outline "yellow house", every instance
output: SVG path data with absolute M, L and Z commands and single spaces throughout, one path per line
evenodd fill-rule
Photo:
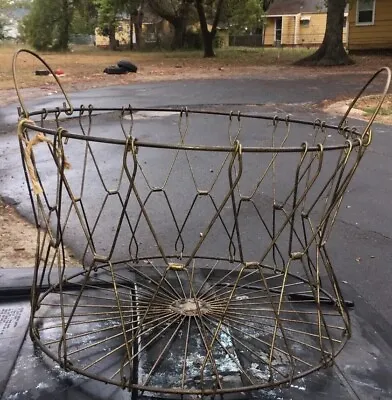
M 349 17 L 349 26 L 348 49 L 353 50 L 388 49 L 392 47 L 392 0 L 350 0 Z
M 172 29 L 168 21 L 153 15 L 147 14 L 147 19 L 145 12 L 142 27 L 143 41 L 146 43 L 156 44 L 161 39 L 172 34 Z M 117 28 L 115 34 L 115 38 L 118 42 L 118 46 L 125 46 L 130 44 L 130 22 L 129 18 L 120 18 L 117 22 Z M 219 48 L 225 48 L 229 46 L 229 34 L 227 29 L 218 27 L 217 34 L 217 40 L 219 40 Z M 109 47 L 109 37 L 101 34 L 100 30 L 96 27 L 95 32 L 95 46 L 105 48 Z M 200 31 L 200 23 L 195 23 L 190 28 L 191 31 L 196 32 Z M 135 30 L 133 30 L 133 43 L 136 43 Z M 208 24 L 208 29 L 211 31 L 212 25 Z
M 264 34 L 264 46 L 317 46 L 322 43 L 324 36 L 326 27 L 327 11 L 324 0 L 275 0 L 270 7 L 266 16 L 266 24 Z M 343 37 L 343 43 L 347 43 L 347 23 L 345 18 Z
M 115 38 L 118 42 L 120 46 L 129 44 L 130 40 L 130 24 L 129 20 L 123 19 L 118 22 L 118 25 L 116 29 Z M 100 30 L 97 27 L 95 30 L 95 45 L 98 47 L 102 47 L 104 48 L 109 46 L 109 37 L 101 34 Z M 135 43 L 135 38 L 133 38 L 133 43 Z
M 157 42 L 159 35 L 164 35 L 170 33 L 170 27 L 169 22 L 158 17 L 152 16 L 146 13 L 145 12 L 142 27 L 143 40 L 148 43 Z M 118 42 L 119 46 L 127 46 L 130 42 L 131 25 L 129 17 L 120 17 L 117 23 L 117 26 L 115 34 L 115 38 Z M 96 27 L 95 34 L 95 43 L 97 47 L 102 47 L 104 48 L 109 46 L 109 37 L 101 34 L 100 30 Z M 135 30 L 133 30 L 133 38 L 132 36 L 133 43 L 136 43 Z

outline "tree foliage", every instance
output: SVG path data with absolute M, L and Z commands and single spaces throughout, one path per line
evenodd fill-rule
M 47 50 L 51 48 L 55 41 L 55 30 L 56 20 L 61 19 L 61 14 L 57 5 L 50 0 L 34 0 L 31 6 L 30 13 L 24 18 L 23 25 L 23 31 L 26 41 L 37 50 Z
M 227 16 L 226 16 L 230 31 L 230 32 L 235 34 L 247 32 L 252 32 L 261 28 L 263 23 L 264 10 L 263 7 L 263 1 L 259 0 L 228 0 L 225 7 Z
M 38 50 L 58 50 L 63 51 L 68 49 L 70 30 L 74 5 L 70 0 L 60 0 L 55 2 L 51 0 L 32 0 L 30 12 L 25 18 L 23 22 L 24 35 L 28 43 Z
M 6 9 L 8 6 L 8 1 L 4 0 L 0 0 L 0 40 L 3 40 L 6 36 L 6 32 L 7 18 L 5 14 Z
M 6 36 L 7 28 L 6 30 L 7 20 L 2 16 L 0 16 L 0 40 L 4 40 L 6 37 Z
M 12 15 L 12 11 L 18 8 L 26 8 L 29 4 L 28 0 L 0 0 L 0 40 L 7 38 L 8 28 L 9 23 Z
M 232 26 L 234 31 L 239 32 L 245 28 L 253 31 L 261 25 L 263 13 L 273 0 L 110 0 L 31 0 L 31 13 L 25 19 L 23 24 L 25 36 L 29 44 L 39 50 L 47 50 L 51 49 L 64 50 L 68 48 L 69 37 L 70 33 L 92 34 L 96 27 L 99 32 L 109 38 L 109 47 L 114 50 L 117 46 L 115 33 L 121 18 L 128 16 L 130 21 L 131 31 L 131 37 L 135 27 L 137 42 L 141 43 L 141 31 L 143 12 L 143 4 L 148 4 L 151 11 L 168 21 L 174 27 L 174 34 L 172 48 L 180 48 L 184 46 L 187 29 L 199 19 L 201 34 L 204 46 L 204 57 L 210 57 L 215 56 L 213 46 L 220 20 L 223 18 L 225 24 Z M 12 2 L 14 0 L 0 0 L 0 5 Z
M 223 22 L 227 26 L 231 26 L 232 32 L 237 33 L 247 31 L 243 28 L 248 28 L 248 31 L 253 31 L 262 26 L 262 21 L 265 10 L 273 0 L 166 0 L 146 0 L 152 12 L 169 22 L 174 27 L 174 38 L 172 44 L 172 48 L 179 48 L 184 45 L 187 25 L 192 24 L 199 18 L 200 30 L 204 46 L 204 56 L 209 57 L 214 56 L 213 46 L 218 27 L 219 21 Z
M 100 33 L 105 36 L 109 36 L 109 46 L 113 51 L 116 47 L 115 33 L 117 26 L 117 16 L 120 11 L 120 7 L 121 3 L 120 0 L 93 0 L 98 12 L 97 27 Z
M 117 47 L 115 36 L 116 29 L 118 25 L 119 19 L 119 15 L 126 14 L 131 18 L 131 15 L 136 13 L 142 2 L 139 0 L 93 0 L 98 12 L 97 26 L 101 34 L 109 37 L 109 48 L 114 51 Z
M 195 12 L 193 0 L 148 0 L 148 5 L 151 11 L 155 14 L 168 21 L 172 26 L 174 30 L 173 39 L 171 45 L 172 49 L 176 49 L 183 48 L 185 43 L 185 37 L 188 24 L 194 21 L 192 17 Z
M 92 0 L 78 0 L 77 5 L 74 10 L 72 22 L 71 27 L 72 33 L 77 34 L 84 34 L 89 35 L 94 34 L 95 30 L 97 26 L 97 21 L 98 15 L 96 6 Z
M 116 48 L 115 34 L 118 22 L 118 16 L 124 13 L 130 16 L 135 12 L 144 0 L 32 0 L 29 15 L 23 20 L 22 29 L 24 36 L 28 43 L 38 50 L 67 50 L 71 33 L 86 34 L 93 34 L 97 27 L 103 35 L 109 36 L 110 46 L 113 50 Z M 13 2 L 10 0 L 0 0 L 0 2 L 7 1 Z

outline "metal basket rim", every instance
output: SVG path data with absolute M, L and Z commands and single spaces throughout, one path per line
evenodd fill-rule
M 335 131 L 343 137 L 344 141 L 342 144 L 332 145 L 324 145 L 320 144 L 309 146 L 307 142 L 303 142 L 298 146 L 272 147 L 274 146 L 241 146 L 242 153 L 277 153 L 306 152 L 333 151 L 342 150 L 363 145 L 361 138 L 363 132 L 358 131 L 354 126 L 353 128 L 346 126 L 343 128 L 338 125 L 328 124 L 320 119 L 310 121 L 293 118 L 289 114 L 285 117 L 281 117 L 277 115 L 272 116 L 256 114 L 200 110 L 192 110 L 185 108 L 135 108 L 130 106 L 126 107 L 102 107 L 96 108 L 91 105 L 87 107 L 83 106 L 71 109 L 67 108 L 61 108 L 43 109 L 29 113 L 29 117 L 36 116 L 41 116 L 44 120 L 50 114 L 54 114 L 58 117 L 61 113 L 70 118 L 77 118 L 81 117 L 92 116 L 94 112 L 102 113 L 107 112 L 121 112 L 123 116 L 128 113 L 133 119 L 133 114 L 139 112 L 155 112 L 178 113 L 179 116 L 193 114 L 219 116 L 223 116 L 240 121 L 242 119 L 256 119 L 270 121 L 275 125 L 282 123 L 288 125 L 292 123 L 305 125 L 321 129 L 330 129 Z M 37 125 L 31 119 L 25 119 L 21 118 L 24 128 L 56 137 L 68 138 L 90 142 L 104 143 L 125 146 L 132 140 L 137 147 L 176 150 L 199 151 L 234 152 L 237 150 L 232 146 L 219 146 L 189 145 L 182 143 L 175 143 L 169 144 L 143 141 L 131 136 L 125 139 L 115 139 L 107 137 L 99 137 L 77 133 L 74 133 L 62 128 L 55 129 L 47 128 Z

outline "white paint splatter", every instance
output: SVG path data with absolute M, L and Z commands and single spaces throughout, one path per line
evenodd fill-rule
M 234 299 L 240 301 L 244 300 L 248 300 L 249 298 L 249 297 L 245 295 L 243 296 L 238 296 Z
M 21 393 L 22 392 L 16 392 L 18 393 L 13 394 L 9 396 L 8 395 L 8 400 L 17 400 L 19 396 Z
M 302 391 L 306 391 L 306 387 L 302 386 L 294 385 L 292 383 L 291 387 L 294 388 L 295 388 Z
M 44 382 L 40 382 L 36 387 L 36 389 L 42 390 L 40 389 L 45 389 L 49 388 L 49 385 L 48 384 Z
M 255 363 L 252 363 L 250 369 L 249 367 L 249 371 L 254 377 L 259 379 L 263 381 L 268 381 L 268 380 L 270 377 L 270 375 L 268 371 L 263 371 L 259 369 L 259 364 Z

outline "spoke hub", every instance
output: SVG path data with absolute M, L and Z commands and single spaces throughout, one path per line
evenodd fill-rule
M 185 299 L 180 299 L 171 304 L 170 309 L 174 312 L 182 315 L 189 316 L 197 316 L 209 313 L 211 307 L 209 304 L 202 300 L 191 298 L 187 298 Z

